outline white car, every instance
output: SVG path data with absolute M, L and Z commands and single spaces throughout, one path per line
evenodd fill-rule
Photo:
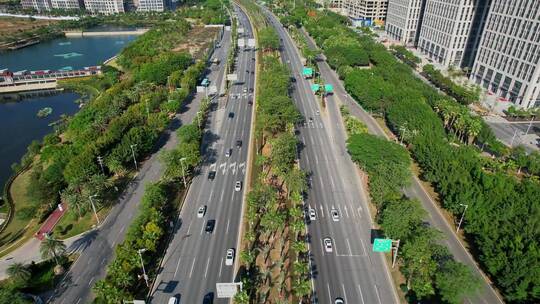
M 225 265 L 230 266 L 232 266 L 234 261 L 234 258 L 235 250 L 232 248 L 228 249 L 227 248 L 226 254 Z
M 230 157 L 232 153 L 232 149 L 228 149 L 225 154 L 226 157 Z
M 311 221 L 316 220 L 316 213 L 315 209 L 310 208 L 309 211 L 309 218 Z
M 246 88 L 244 88 L 243 91 L 243 93 L 247 93 L 248 89 Z
M 330 238 L 326 238 L 324 239 L 323 240 L 324 248 L 326 252 L 330 253 L 333 252 L 333 247 L 332 240 Z
M 336 297 L 334 304 L 345 304 L 344 300 L 340 297 L 338 297 L 337 299 Z
M 178 302 L 177 303 L 177 298 L 175 297 L 170 297 L 168 301 L 168 304 L 177 304 Z
M 331 214 L 332 220 L 337 222 L 338 220 L 339 222 L 340 215 L 339 217 L 339 213 L 336 209 L 332 209 L 331 212 Z
M 199 218 L 203 218 L 206 212 L 207 206 L 205 205 L 201 205 L 203 206 L 200 206 L 197 212 L 197 217 Z
M 237 191 L 237 192 L 241 190 L 242 188 L 242 183 L 241 181 L 237 181 L 235 184 L 235 191 Z

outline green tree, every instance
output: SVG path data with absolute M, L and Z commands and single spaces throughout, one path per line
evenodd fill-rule
M 55 239 L 52 237 L 47 237 L 41 242 L 40 247 L 40 253 L 43 259 L 47 260 L 51 258 L 55 260 L 56 264 L 60 264 L 58 258 L 63 255 L 66 251 L 66 247 L 63 241 Z
M 435 282 L 437 290 L 443 300 L 448 303 L 455 304 L 463 303 L 464 297 L 469 296 L 477 292 L 481 285 L 479 279 L 472 272 L 469 267 L 461 263 L 451 260 L 444 263 L 442 267 L 437 272 L 435 276 Z
M 16 290 L 9 286 L 0 286 L 0 304 L 28 304 L 32 303 L 31 301 L 24 299 L 22 293 Z
M 266 27 L 258 31 L 258 41 L 259 45 L 263 50 L 268 51 L 274 51 L 279 49 L 280 43 L 279 37 L 273 27 Z
M 11 279 L 15 281 L 17 285 L 25 285 L 31 277 L 31 273 L 25 265 L 21 263 L 14 263 L 9 265 L 6 271 L 6 272 Z
M 403 245 L 401 252 L 401 255 L 403 262 L 402 270 L 407 279 L 407 288 L 413 290 L 418 298 L 423 298 L 428 297 L 434 294 L 435 290 L 433 286 L 433 278 L 437 269 L 437 262 L 433 259 L 435 244 L 434 238 L 436 234 L 435 231 L 429 228 L 425 228 L 424 231 L 419 231 L 416 236 Z
M 403 199 L 399 201 L 394 201 L 386 203 L 380 219 L 381 226 L 387 236 L 393 239 L 398 239 L 405 241 L 411 238 L 416 231 L 422 224 L 423 220 L 427 214 L 420 204 L 417 200 Z

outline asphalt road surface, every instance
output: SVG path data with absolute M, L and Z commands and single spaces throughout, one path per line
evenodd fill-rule
M 225 264 L 226 249 L 235 248 L 235 262 L 238 257 L 236 246 L 240 230 L 245 173 L 248 153 L 252 106 L 247 103 L 253 98 L 251 91 L 254 87 L 255 51 L 245 51 L 239 48 L 236 72 L 241 84 L 233 85 L 225 102 L 220 102 L 219 106 L 209 115 L 209 122 L 203 138 L 203 162 L 199 174 L 194 178 L 179 216 L 177 229 L 167 251 L 151 297 L 151 303 L 166 303 L 169 298 L 174 296 L 182 303 L 202 303 L 204 297 L 208 295 L 214 298 L 214 303 L 228 303 L 228 299 L 216 299 L 216 283 L 234 282 L 234 267 Z M 241 28 L 245 30 L 244 38 L 253 38 L 252 28 L 245 14 L 235 8 Z M 216 221 L 213 233 L 205 233 L 206 222 L 212 219 Z M 198 208 L 204 205 L 208 208 L 203 218 L 196 217 Z M 242 191 L 235 191 L 235 184 L 238 180 L 242 182 Z M 216 171 L 215 179 L 211 181 L 208 177 L 209 171 Z M 225 152 L 229 149 L 233 151 L 228 158 Z M 240 148 L 235 143 L 239 140 L 243 141 Z
M 90 303 L 95 296 L 92 291 L 95 282 L 105 277 L 107 265 L 113 260 L 115 246 L 123 241 L 129 225 L 138 212 L 138 206 L 144 192 L 146 184 L 159 180 L 164 170 L 157 156 L 162 149 L 173 149 L 177 144 L 176 129 L 184 123 L 192 123 L 204 94 L 197 94 L 190 103 L 185 104 L 173 120 L 169 127 L 160 139 L 158 151 L 154 153 L 141 165 L 138 175 L 125 191 L 119 202 L 113 209 L 98 229 L 91 232 L 81 239 L 75 245 L 81 248 L 80 256 L 71 268 L 58 288 L 50 296 L 47 300 L 53 303 L 66 304 Z M 216 56 L 226 58 L 228 41 L 230 40 L 230 32 L 225 31 L 222 44 L 226 46 L 216 50 Z M 218 70 L 211 72 L 210 77 L 216 77 Z M 222 60 L 222 67 L 226 60 Z
M 441 231 L 445 237 L 441 242 L 448 248 L 457 261 L 467 264 L 477 276 L 485 278 L 484 274 L 478 267 L 474 259 L 459 240 L 455 233 L 455 228 L 449 225 L 436 204 L 424 189 L 420 181 L 417 177 L 413 177 L 412 184 L 403 191 L 408 197 L 417 199 L 421 202 L 423 207 L 428 213 L 428 217 L 426 221 L 429 225 Z M 326 62 L 319 62 L 318 64 L 322 77 L 334 86 L 334 94 L 330 99 L 329 104 L 343 104 L 348 106 L 351 114 L 359 119 L 367 125 L 369 132 L 388 139 L 388 137 L 383 130 L 373 118 L 355 101 L 347 94 L 343 85 L 338 76 L 330 67 Z M 489 281 L 482 280 L 482 286 L 478 294 L 466 299 L 465 303 L 480 303 L 487 304 L 504 303 Z M 314 48 L 314 42 L 308 38 L 308 43 Z
M 310 88 L 312 82 L 302 78 L 302 65 L 298 51 L 287 33 L 275 17 L 264 9 L 282 40 L 282 58 L 290 67 L 295 79 L 293 97 L 297 106 L 305 118 L 305 124 L 297 127 L 303 147 L 300 152 L 300 166 L 311 174 L 310 187 L 305 204 L 316 211 L 316 219 L 309 223 L 310 248 L 314 288 L 313 298 L 315 303 L 333 303 L 336 298 L 341 297 L 346 303 L 375 304 L 398 302 L 382 254 L 372 252 L 370 243 L 372 223 L 369 214 L 366 195 L 355 167 L 345 149 L 344 140 L 344 131 L 336 105 L 323 108 L 319 97 L 315 97 Z M 332 242 L 332 252 L 326 252 L 323 243 L 323 238 L 330 238 Z M 338 211 L 339 219 L 334 221 L 331 215 L 332 210 Z

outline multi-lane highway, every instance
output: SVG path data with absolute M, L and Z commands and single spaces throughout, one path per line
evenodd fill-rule
M 203 139 L 203 161 L 198 175 L 194 177 L 178 219 L 177 229 L 169 245 L 151 295 L 151 303 L 166 303 L 169 298 L 175 296 L 180 303 L 202 303 L 205 296 L 214 297 L 214 303 L 227 303 L 227 299 L 216 299 L 216 283 L 234 281 L 234 266 L 226 265 L 226 250 L 232 248 L 236 249 L 235 260 L 239 257 L 236 248 L 240 230 L 245 174 L 247 161 L 252 113 L 252 105 L 248 104 L 248 100 L 253 100 L 255 69 L 255 52 L 239 48 L 235 72 L 241 84 L 231 86 L 228 96 L 219 101 L 215 109 L 211 111 Z M 245 29 L 240 39 L 253 38 L 252 28 L 245 14 L 235 7 L 240 28 Z M 205 228 L 208 220 L 215 220 L 215 227 L 212 233 L 207 233 Z M 201 218 L 197 216 L 197 210 L 205 204 L 207 213 Z M 242 182 L 242 189 L 236 192 L 235 185 L 238 181 Z M 209 179 L 207 175 L 215 170 L 215 179 Z M 230 148 L 232 153 L 227 156 Z
M 192 122 L 198 109 L 204 94 L 197 94 L 190 102 L 184 105 L 162 137 L 159 144 L 161 148 L 143 163 L 136 178 L 126 190 L 119 202 L 102 223 L 99 228 L 88 233 L 71 245 L 75 250 L 80 252 L 80 256 L 71 268 L 58 288 L 47 297 L 47 301 L 60 304 L 74 304 L 91 303 L 94 296 L 92 289 L 95 283 L 106 275 L 106 266 L 113 260 L 115 246 L 123 241 L 129 225 L 137 213 L 139 203 L 143 195 L 145 187 L 148 183 L 154 182 L 160 179 L 163 172 L 163 168 L 158 157 L 160 151 L 164 149 L 173 149 L 177 144 L 177 138 L 174 131 L 181 125 Z M 221 43 L 222 47 L 217 49 L 214 56 L 220 58 L 225 62 L 230 39 L 230 31 L 225 31 Z M 221 64 L 220 68 L 216 68 L 208 75 L 212 78 L 223 77 L 224 66 Z
M 398 301 L 382 255 L 372 252 L 370 243 L 372 223 L 368 209 L 367 198 L 354 165 L 345 149 L 343 125 L 339 119 L 339 109 L 334 105 L 323 108 L 319 98 L 314 96 L 310 88 L 311 82 L 302 78 L 302 66 L 299 53 L 288 34 L 276 18 L 264 8 L 271 23 L 276 29 L 282 41 L 282 59 L 289 65 L 295 79 L 293 97 L 297 106 L 306 119 L 306 123 L 298 128 L 300 139 L 304 146 L 300 153 L 300 164 L 303 169 L 311 173 L 310 186 L 305 204 L 316 211 L 316 218 L 308 226 L 314 278 L 314 302 L 319 303 L 333 303 L 337 297 L 344 299 L 346 303 L 394 303 Z M 332 252 L 327 252 L 323 243 L 323 238 L 330 238 L 332 242 Z M 334 209 L 340 217 L 335 221 L 330 214 Z
M 443 233 L 445 237 L 442 241 L 448 248 L 456 260 L 469 266 L 474 273 L 479 277 L 484 278 L 480 291 L 476 294 L 466 299 L 465 303 L 503 303 L 502 299 L 490 282 L 480 269 L 474 259 L 455 234 L 455 228 L 450 226 L 437 205 L 423 187 L 419 179 L 414 175 L 411 185 L 404 189 L 404 194 L 411 198 L 418 199 L 428 214 L 426 221 L 429 225 L 437 229 Z M 318 65 L 321 75 L 324 79 L 333 84 L 335 94 L 329 100 L 334 104 L 343 104 L 347 105 L 352 115 L 356 117 L 366 124 L 370 133 L 389 139 L 387 135 L 375 120 L 355 101 L 348 95 L 343 85 L 338 76 L 325 61 L 320 61 Z M 308 37 L 308 44 L 315 49 L 315 43 Z

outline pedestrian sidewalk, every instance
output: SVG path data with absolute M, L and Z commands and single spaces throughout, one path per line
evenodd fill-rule
M 29 264 L 33 262 L 37 263 L 43 261 L 41 257 L 39 248 L 41 241 L 34 237 L 33 237 L 17 249 L 0 259 L 0 280 L 6 279 L 8 276 L 6 272 L 10 265 L 16 263 Z M 90 241 L 94 232 L 92 230 L 64 240 L 68 253 L 74 253 L 84 249 Z

